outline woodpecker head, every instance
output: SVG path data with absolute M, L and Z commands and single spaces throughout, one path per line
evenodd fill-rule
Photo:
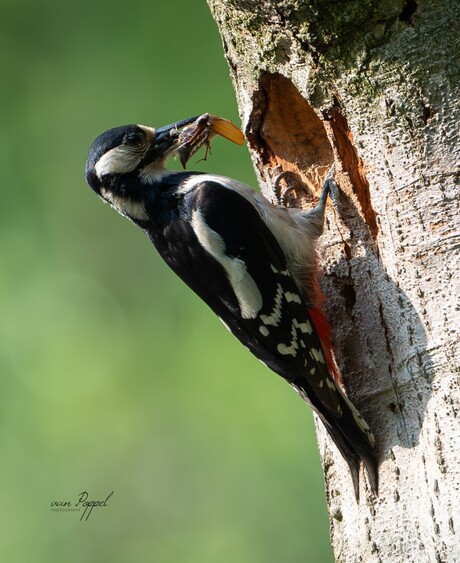
M 142 198 L 142 188 L 163 172 L 165 162 L 168 156 L 175 152 L 180 144 L 179 135 L 182 128 L 196 120 L 198 116 L 194 117 L 156 129 L 147 126 L 131 124 L 110 129 L 96 138 L 90 148 L 86 163 L 86 179 L 89 185 L 99 196 L 119 209 L 116 201 L 122 198 L 135 202 Z

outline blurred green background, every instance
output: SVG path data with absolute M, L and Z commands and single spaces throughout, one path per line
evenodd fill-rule
M 331 562 L 323 484 L 310 410 L 282 380 L 267 370 L 236 341 L 198 299 L 164 265 L 143 233 L 102 203 L 85 185 L 83 172 L 87 148 L 99 133 L 113 126 L 133 122 L 158 126 L 206 111 L 240 121 L 218 33 L 204 0 L 159 2 L 144 0 L 126 2 L 2 0 L 0 7 L 1 123 L 0 154 L 2 194 L 1 214 L 0 427 L 1 560 L 16 562 L 171 562 L 212 563 Z M 256 185 L 247 151 L 218 138 L 208 162 L 188 166 L 229 175 Z M 84 489 L 92 499 L 103 499 L 114 490 L 108 507 L 95 509 L 87 522 L 78 521 L 82 513 L 50 511 L 53 500 L 76 502 Z

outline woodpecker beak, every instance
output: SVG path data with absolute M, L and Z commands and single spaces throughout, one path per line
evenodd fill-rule
M 152 145 L 156 153 L 164 157 L 168 156 L 174 152 L 179 146 L 179 137 L 182 127 L 189 125 L 197 120 L 199 116 L 195 116 L 155 129 L 155 133 Z

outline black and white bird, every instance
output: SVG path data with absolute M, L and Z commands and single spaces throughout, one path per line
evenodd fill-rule
M 363 461 L 372 491 L 377 492 L 378 478 L 374 436 L 360 414 L 341 389 L 339 372 L 331 351 L 329 326 L 319 307 L 315 242 L 322 233 L 326 203 L 332 180 L 326 180 L 318 205 L 307 212 L 274 205 L 253 189 L 231 178 L 199 172 L 165 170 L 166 158 L 181 149 L 180 129 L 194 122 L 195 117 L 159 129 L 138 125 L 126 125 L 109 130 L 98 137 L 90 148 L 86 165 L 86 180 L 94 192 L 145 232 L 169 267 L 214 311 L 233 334 L 259 359 L 289 383 L 316 412 L 349 466 L 356 494 L 359 490 L 359 469 Z

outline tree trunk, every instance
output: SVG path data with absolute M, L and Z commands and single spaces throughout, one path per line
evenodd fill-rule
M 378 438 L 380 466 L 380 493 L 376 499 L 362 477 L 360 501 L 356 501 L 347 467 L 321 426 L 317 425 L 319 445 L 324 469 L 333 548 L 338 562 L 460 561 L 460 441 L 457 415 L 460 409 L 458 324 L 458 228 L 459 96 L 459 0 L 343 0 L 208 0 L 219 29 L 234 83 L 245 132 L 263 193 L 274 200 L 275 180 L 281 172 L 290 172 L 278 183 L 288 204 L 303 204 L 315 198 L 333 161 L 341 194 L 338 207 L 329 206 L 321 250 L 324 274 L 321 285 L 327 298 L 325 309 L 333 328 L 333 340 L 346 391 L 361 411 Z

